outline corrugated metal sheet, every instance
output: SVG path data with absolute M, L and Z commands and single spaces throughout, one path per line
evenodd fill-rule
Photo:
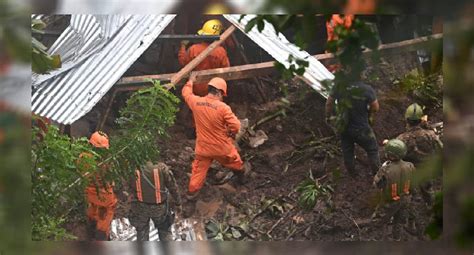
M 70 124 L 89 112 L 93 107 L 158 36 L 169 23 L 174 19 L 175 15 L 72 15 L 71 24 L 61 35 L 48 52 L 55 54 L 60 54 L 63 60 L 63 68 L 48 75 L 33 76 L 32 111 L 36 114 L 46 117 L 63 124 Z
M 247 36 L 261 47 L 276 60 L 287 67 L 290 65 L 288 58 L 290 54 L 299 59 L 303 59 L 309 62 L 309 65 L 306 69 L 306 71 L 303 76 L 310 86 L 322 95 L 327 98 L 327 93 L 323 90 L 323 86 L 321 85 L 321 81 L 329 79 L 330 80 L 334 80 L 334 75 L 323 65 L 315 58 L 305 51 L 303 51 L 298 47 L 287 40 L 285 36 L 281 33 L 277 35 L 273 26 L 265 21 L 265 27 L 260 33 L 255 25 L 247 34 Z M 225 15 L 223 16 L 243 32 L 245 33 L 245 25 L 253 18 L 257 16 L 253 15 L 245 15 L 243 19 L 239 21 L 241 14 Z

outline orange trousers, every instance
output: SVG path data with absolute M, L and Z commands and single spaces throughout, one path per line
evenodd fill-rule
M 108 189 L 99 189 L 99 196 L 95 187 L 87 187 L 85 191 L 88 204 L 87 212 L 87 216 L 89 219 L 97 222 L 96 229 L 99 231 L 105 232 L 108 237 L 110 233 L 110 225 L 112 221 L 114 216 L 115 206 L 117 202 L 117 198 L 113 192 L 112 188 Z
M 217 161 L 222 165 L 235 171 L 243 171 L 243 163 L 237 150 L 234 146 L 232 150 L 228 155 L 218 155 L 209 157 L 205 156 L 196 155 L 194 160 L 192 164 L 192 174 L 190 180 L 188 189 L 191 194 L 200 190 L 204 184 L 208 170 L 213 160 Z

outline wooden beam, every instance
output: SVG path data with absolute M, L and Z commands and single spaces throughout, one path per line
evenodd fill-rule
M 195 82 L 200 83 L 207 82 L 214 77 L 220 77 L 226 80 L 234 80 L 252 78 L 258 76 L 262 76 L 277 73 L 274 67 L 274 62 L 263 62 L 263 63 L 235 66 L 224 68 L 220 68 L 198 71 L 193 71 L 192 74 L 197 76 Z M 163 82 L 170 81 L 171 79 L 176 73 L 171 74 L 149 75 L 141 76 L 125 77 L 119 80 L 116 84 L 119 90 L 136 90 L 133 88 L 139 89 L 150 86 L 152 83 L 145 84 L 147 79 L 155 79 Z M 187 78 L 191 74 L 187 74 L 182 77 Z M 140 85 L 133 85 L 138 84 Z
M 194 71 L 193 74 L 196 75 L 196 82 L 202 83 L 208 81 L 214 77 L 220 77 L 229 80 L 233 80 L 244 79 L 268 75 L 276 73 L 274 66 L 275 61 L 269 61 L 256 64 L 251 64 L 206 70 L 200 71 Z M 388 53 L 397 53 L 402 51 L 412 51 L 424 46 L 434 40 L 442 39 L 443 34 L 435 34 L 435 35 L 408 40 L 394 43 L 386 44 L 379 46 L 378 50 Z M 169 74 L 149 75 L 142 76 L 126 77 L 119 80 L 116 85 L 118 85 L 121 90 L 136 90 L 144 87 L 148 87 L 149 85 L 144 84 L 146 79 L 155 79 L 163 81 L 170 81 L 178 73 L 173 73 Z M 335 60 L 334 54 L 330 53 L 314 55 L 314 57 L 320 61 Z M 189 71 L 181 76 L 181 79 L 189 77 Z M 364 55 L 372 53 L 372 50 L 365 50 L 363 53 Z M 142 84 L 138 86 L 132 84 Z
M 228 27 L 225 32 L 221 35 L 219 40 L 212 43 L 202 52 L 195 58 L 184 67 L 177 73 L 173 76 L 171 78 L 171 84 L 176 84 L 179 82 L 207 57 L 207 56 L 211 54 L 212 51 L 220 45 L 234 32 L 236 28 L 233 26 Z M 166 85 L 167 89 L 171 88 L 173 86 L 171 85 Z

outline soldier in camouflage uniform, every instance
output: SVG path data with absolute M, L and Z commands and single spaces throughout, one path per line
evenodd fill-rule
M 422 162 L 426 161 L 429 157 L 434 155 L 437 151 L 443 148 L 443 144 L 437 134 L 432 130 L 426 129 L 421 126 L 422 122 L 423 110 L 421 106 L 415 103 L 407 108 L 405 115 L 407 123 L 407 131 L 396 138 L 402 141 L 407 145 L 407 154 L 403 159 L 411 162 L 418 167 Z M 428 205 L 432 205 L 431 185 L 432 187 L 431 180 L 421 184 L 420 189 L 423 198 Z
M 401 140 L 393 139 L 388 142 L 384 147 L 386 155 L 388 159 L 382 166 L 374 177 L 374 186 L 380 190 L 383 204 L 379 205 L 378 209 L 382 211 L 375 214 L 381 217 L 381 224 L 387 224 L 393 216 L 392 237 L 393 239 L 399 241 L 401 238 L 401 229 L 408 219 L 410 226 L 414 227 L 415 220 L 409 212 L 411 210 L 411 197 L 410 193 L 411 189 L 411 184 L 415 168 L 413 164 L 402 160 L 406 153 L 407 149 L 406 145 Z
M 168 166 L 163 163 L 159 163 L 155 165 L 149 162 L 139 170 L 136 170 L 135 177 L 131 184 L 134 195 L 132 201 L 129 218 L 132 225 L 137 229 L 137 241 L 149 241 L 149 219 L 153 220 L 155 226 L 158 230 L 160 241 L 168 241 L 172 240 L 170 228 L 174 220 L 174 214 L 169 206 L 171 198 L 175 205 L 178 214 L 181 213 L 181 200 L 177 189 L 177 185 L 174 177 Z
M 422 121 L 423 111 L 421 106 L 415 103 L 409 106 L 406 111 L 405 116 L 407 123 L 407 131 L 399 135 L 397 138 L 403 141 L 407 146 L 407 154 L 403 159 L 418 165 L 424 161 L 429 157 L 436 153 L 437 150 L 442 149 L 443 144 L 436 133 L 433 130 L 425 129 L 421 126 Z

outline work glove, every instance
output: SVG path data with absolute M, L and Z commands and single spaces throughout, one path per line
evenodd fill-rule
M 187 47 L 188 43 L 189 45 L 189 40 L 182 40 L 181 42 L 181 46 Z

